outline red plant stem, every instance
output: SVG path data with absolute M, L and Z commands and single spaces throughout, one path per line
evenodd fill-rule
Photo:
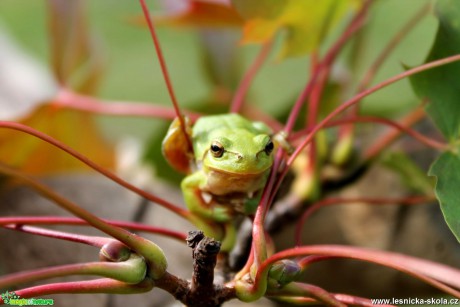
M 252 231 L 252 247 L 254 256 L 252 265 L 254 265 L 257 269 L 265 260 L 267 256 L 265 233 L 263 226 L 263 206 L 259 206 L 256 212 L 255 218 L 254 219 L 254 223 Z
M 244 267 L 237 273 L 236 273 L 234 278 L 232 279 L 235 280 L 239 280 L 243 278 L 245 274 L 249 273 L 252 265 L 254 261 L 254 248 L 251 248 L 249 255 Z
M 65 276 L 76 275 L 95 275 L 103 277 L 115 278 L 120 275 L 113 272 L 119 272 L 122 267 L 129 270 L 132 266 L 127 266 L 126 261 L 120 262 L 97 262 L 81 263 L 62 265 L 25 271 L 11 274 L 0 277 L 0 290 L 21 284 L 33 282 L 41 280 Z
M 322 61 L 315 65 L 311 78 L 295 103 L 287 121 L 284 131 L 289 135 L 293 128 L 303 103 L 311 94 L 315 87 L 317 80 L 320 76 L 321 71 L 323 68 L 328 72 L 330 66 L 349 39 L 355 32 L 361 28 L 368 10 L 370 6 L 373 2 L 370 0 L 366 0 L 358 13 L 354 17 L 334 45 L 329 50 Z M 282 171 L 277 185 L 272 191 L 271 195 L 268 200 L 273 200 L 277 190 L 278 190 L 282 179 L 286 174 L 289 167 L 285 167 L 284 171 Z M 261 208 L 266 212 L 261 216 L 262 220 L 257 223 L 259 227 L 263 227 L 263 220 L 267 211 L 270 203 L 267 201 L 265 208 Z M 270 179 L 275 177 L 276 172 L 272 172 Z M 300 148 L 298 146 L 299 152 L 293 152 L 297 156 L 302 148 Z M 312 60 L 317 63 L 316 54 Z M 273 189 L 273 183 L 269 188 Z M 278 159 L 282 159 L 280 155 Z M 254 227 L 256 227 L 256 223 L 254 223 Z M 262 202 L 262 207 L 265 205 Z M 289 158 L 288 162 L 292 160 Z
M 342 294 L 330 293 L 331 296 L 336 300 L 348 306 L 354 306 L 375 307 L 376 305 L 369 299 L 360 297 L 346 294 Z M 292 297 L 280 296 L 276 295 L 278 296 L 273 296 L 273 299 L 283 301 L 291 304 L 298 305 L 318 305 L 318 301 L 312 298 L 306 297 Z M 395 307 L 395 305 L 384 304 L 380 304 L 377 306 L 385 307 Z
M 444 150 L 448 148 L 448 145 L 426 137 L 414 130 L 406 126 L 407 124 L 405 119 L 403 124 L 400 124 L 387 119 L 375 117 L 355 117 L 347 118 L 331 122 L 324 124 L 324 128 L 332 127 L 337 125 L 346 124 L 349 122 L 357 122 L 361 121 L 366 122 L 378 122 L 389 125 L 400 130 L 395 133 L 390 133 L 388 138 L 382 138 L 379 144 L 378 149 L 373 150 L 371 153 L 375 155 L 380 150 L 386 148 L 388 144 L 395 140 L 400 133 L 400 131 L 404 131 L 416 139 L 425 144 L 432 147 L 437 149 Z M 281 184 L 282 178 L 287 174 L 287 168 L 283 171 L 282 171 L 277 184 L 273 190 L 274 191 L 278 190 Z M 374 157 L 369 154 L 365 154 L 366 159 L 370 159 Z M 274 195 L 277 193 L 274 192 L 270 198 L 269 202 L 273 201 Z M 306 129 L 307 133 L 313 133 L 310 131 L 314 129 Z M 298 138 L 298 135 L 293 135 L 292 139 Z M 306 133 L 304 132 L 298 132 L 301 133 Z
M 270 127 L 274 132 L 278 132 L 283 130 L 284 126 L 283 124 L 279 122 L 279 121 L 256 106 L 247 104 L 243 107 L 242 114 L 243 114 L 249 119 L 256 121 L 261 121 Z
M 329 50 L 322 61 L 317 65 L 309 81 L 295 103 L 288 119 L 285 128 L 286 133 L 289 134 L 293 128 L 303 103 L 310 95 L 318 79 L 322 69 L 330 66 L 349 39 L 362 25 L 369 7 L 374 2 L 370 0 L 366 0 L 358 13 L 354 17 L 334 45 Z
M 110 101 L 97 99 L 93 97 L 76 93 L 63 87 L 58 93 L 56 97 L 52 102 L 53 106 L 72 109 L 97 114 L 117 116 L 128 116 L 169 119 L 173 119 L 177 116 L 174 110 L 169 107 L 167 107 L 145 103 L 124 102 L 116 101 Z M 184 112 L 194 121 L 200 116 L 198 113 L 188 111 Z
M 46 229 L 38 227 L 29 226 L 17 224 L 11 225 L 4 225 L 3 227 L 8 229 L 36 235 L 58 239 L 65 240 L 78 243 L 81 243 L 97 247 L 101 247 L 108 242 L 113 240 L 112 238 L 91 236 L 79 234 L 70 233 L 59 231 Z
M 388 204 L 401 205 L 413 205 L 425 203 L 435 200 L 434 196 L 413 196 L 411 197 L 401 198 L 397 199 L 387 198 L 367 198 L 363 197 L 347 199 L 341 198 L 327 198 L 317 202 L 311 205 L 302 215 L 296 226 L 295 235 L 295 239 L 298 246 L 302 244 L 301 237 L 302 229 L 307 219 L 315 212 L 322 207 L 326 206 L 342 204 L 365 203 L 371 205 L 384 205 Z
M 230 112 L 235 113 L 240 111 L 244 102 L 244 99 L 248 91 L 253 80 L 263 64 L 268 56 L 271 50 L 273 45 L 273 41 L 268 41 L 267 43 L 263 44 L 260 51 L 252 64 L 249 69 L 245 74 L 241 82 L 240 83 L 231 103 Z
M 364 116 L 360 117 L 354 117 L 346 118 L 331 122 L 331 125 L 340 125 L 345 124 L 351 122 L 358 122 L 379 123 L 387 125 L 399 130 L 394 133 L 395 137 L 391 140 L 393 141 L 401 132 L 403 132 L 417 140 L 422 143 L 432 148 L 443 151 L 449 149 L 449 144 L 438 141 L 428 137 L 413 129 L 409 127 L 394 121 L 384 118 L 377 117 L 371 116 Z M 389 145 L 387 142 L 385 148 Z
M 440 66 L 460 60 L 460 54 L 458 55 L 450 56 L 445 58 L 430 62 L 411 69 L 392 77 L 380 83 L 369 89 L 362 92 L 339 106 L 315 126 L 300 146 L 298 146 L 287 162 L 287 166 L 291 165 L 294 160 L 303 148 L 310 143 L 316 133 L 321 129 L 326 126 L 329 121 L 337 115 L 351 106 L 359 102 L 363 98 L 395 82 L 420 72 Z
M 319 110 L 319 106 L 321 101 L 322 93 L 330 72 L 330 66 L 324 68 L 324 70 L 317 79 L 319 79 L 317 85 L 314 87 L 310 96 L 310 102 L 308 110 L 308 127 L 311 127 L 315 125 Z
M 338 294 L 331 294 L 333 295 L 335 299 L 348 305 L 354 306 L 375 307 L 375 304 L 369 299 L 351 295 L 346 294 L 342 294 L 336 293 Z M 395 305 L 385 304 L 380 304 L 377 306 L 382 307 L 395 307 Z
M 369 160 L 375 157 L 386 148 L 399 137 L 400 133 L 399 131 L 390 131 L 385 135 L 381 137 L 377 138 L 376 142 L 364 152 L 363 156 Z M 405 127 L 409 127 L 413 125 L 423 119 L 426 115 L 422 108 L 417 108 L 417 109 L 405 116 L 402 120 L 402 125 Z
M 373 79 L 380 68 L 388 57 L 394 50 L 398 46 L 400 42 L 420 21 L 424 17 L 429 13 L 431 5 L 429 2 L 413 15 L 413 16 L 395 35 L 381 52 L 369 68 L 362 79 L 357 88 L 357 93 L 361 92 L 367 88 Z
M 359 12 L 355 16 L 343 34 L 327 53 L 322 63 L 318 65 L 315 71 L 294 105 L 287 121 L 284 131 L 289 134 L 293 128 L 303 103 L 310 94 L 314 87 L 320 72 L 320 68 L 324 65 L 326 67 L 331 64 L 343 46 L 351 36 L 361 27 L 368 8 L 373 1 L 367 0 Z M 259 266 L 266 256 L 264 229 L 264 219 L 269 207 L 270 201 L 273 197 L 280 184 L 278 183 L 275 189 L 273 189 L 283 154 L 281 149 L 279 149 L 267 183 L 254 219 L 253 232 L 253 243 L 252 247 L 254 250 L 254 265 Z M 281 178 L 285 176 L 287 169 L 281 174 Z M 303 148 L 298 147 L 299 151 Z
M 0 225 L 9 225 L 13 224 L 20 225 L 69 225 L 86 226 L 90 224 L 86 221 L 78 218 L 54 216 L 30 216 L 26 217 L 0 217 Z M 158 234 L 179 240 L 183 243 L 187 236 L 187 234 L 167 229 L 138 223 L 103 219 L 106 223 L 116 226 L 132 230 Z
M 171 203 L 152 194 L 134 186 L 111 172 L 101 167 L 91 160 L 65 144 L 43 133 L 25 125 L 18 123 L 12 122 L 0 121 L 0 128 L 7 128 L 23 132 L 38 138 L 64 151 L 113 181 L 124 187 L 149 200 L 159 204 L 177 214 L 187 219 L 190 219 L 190 213 L 182 208 L 178 207 Z
M 319 76 L 318 84 L 314 87 L 310 96 L 310 101 L 308 111 L 307 127 L 314 127 L 318 116 L 319 111 L 319 107 L 324 87 L 327 81 L 331 67 L 329 66 L 324 68 L 324 72 Z M 312 140 L 311 146 L 307 150 L 308 158 L 308 164 L 305 171 L 312 176 L 314 176 L 314 173 L 317 171 L 318 165 L 316 161 L 317 152 L 315 140 Z
M 311 52 L 310 59 L 310 74 L 312 75 L 317 67 L 319 61 L 318 60 L 318 48 L 317 48 Z
M 377 150 L 376 145 L 380 150 L 388 147 L 389 143 L 395 140 L 401 131 L 407 134 L 422 143 L 432 148 L 439 150 L 446 150 L 449 148 L 449 144 L 441 142 L 426 136 L 415 130 L 408 127 L 406 122 L 403 124 L 384 118 L 372 116 L 359 116 L 357 117 L 354 116 L 332 121 L 324 126 L 328 128 L 351 123 L 356 123 L 360 122 L 367 123 L 381 123 L 392 127 L 399 130 L 396 132 L 391 132 L 387 137 L 383 137 L 379 143 L 375 145 L 373 151 Z M 290 140 L 294 141 L 304 135 L 310 133 L 312 129 L 306 129 L 292 134 Z M 420 120 L 424 115 L 422 110 L 418 109 L 414 117 L 414 113 L 408 114 L 412 121 L 408 123 L 412 125 L 414 120 Z M 373 156 L 376 154 L 371 152 Z M 380 144 L 381 141 L 384 144 Z
M 363 98 L 380 89 L 409 76 L 423 71 L 460 60 L 460 54 L 430 62 L 411 69 L 390 78 L 359 94 L 339 106 L 316 125 L 305 139 L 296 149 L 287 161 L 285 169 L 280 172 L 279 181 L 285 176 L 288 168 L 303 149 L 306 146 L 310 143 L 316 133 L 325 126 L 334 117 L 351 106 L 357 103 Z M 282 159 L 282 151 L 279 149 L 267 183 L 254 219 L 253 232 L 253 244 L 255 259 L 255 265 L 258 267 L 265 254 L 264 249 L 264 241 L 265 243 L 263 228 L 265 215 L 269 207 L 269 201 L 277 191 L 280 185 L 280 181 L 274 189 L 276 175 Z
M 395 35 L 381 52 L 369 68 L 362 79 L 357 88 L 357 93 L 364 91 L 369 85 L 373 79 L 380 68 L 388 57 L 394 50 L 398 46 L 400 42 L 420 21 L 424 17 L 425 17 L 430 10 L 431 4 L 426 4 L 418 11 L 414 15 Z M 354 128 L 352 125 L 343 127 L 340 133 L 342 135 L 352 133 Z M 351 114 L 356 115 L 359 113 L 359 105 L 355 105 L 351 110 Z
M 309 96 L 315 85 L 319 76 L 321 65 L 317 65 L 313 71 L 312 75 L 304 89 L 296 101 L 291 111 L 284 129 L 287 135 L 289 135 L 293 128 L 297 119 L 299 113 L 303 104 Z
M 320 73 L 318 79 L 318 84 L 312 90 L 309 98 L 308 111 L 306 115 L 306 127 L 309 128 L 314 126 L 316 119 L 322 94 L 322 90 L 324 83 L 327 79 L 327 75 L 330 69 L 326 68 L 324 73 Z M 316 164 L 316 151 L 315 140 L 313 140 L 309 150 L 306 151 L 309 157 L 309 162 L 305 170 L 306 173 L 310 174 L 314 172 Z M 316 70 L 319 69 L 318 60 L 319 56 L 318 48 L 312 51 L 310 58 L 311 74 L 315 73 Z
M 346 305 L 337 300 L 332 294 L 320 287 L 314 285 L 296 282 L 292 282 L 287 285 L 281 289 L 277 291 L 273 291 L 273 296 L 276 297 L 276 295 L 285 295 L 299 297 L 309 297 L 329 306 L 342 307 L 346 307 Z
M 143 282 L 136 284 L 128 284 L 113 279 L 105 278 L 90 280 L 85 281 L 65 282 L 49 284 L 31 287 L 15 291 L 16 294 L 23 298 L 29 298 L 52 294 L 70 293 L 74 294 L 81 293 L 101 293 L 124 294 L 142 293 L 150 291 L 153 287 L 153 281 L 149 279 L 145 279 Z M 0 296 L 0 302 L 4 302 L 3 301 Z
M 182 132 L 186 138 L 190 151 L 193 147 L 191 141 L 186 131 L 186 124 L 179 107 L 179 104 L 176 98 L 171 79 L 170 79 L 168 71 L 159 40 L 156 34 L 155 28 L 153 24 L 153 19 L 144 0 L 140 0 L 141 7 L 149 28 L 151 36 L 153 40 L 156 52 L 161 68 L 163 74 L 170 98 L 171 98 L 176 114 L 179 119 L 181 126 Z
M 167 265 L 163 251 L 154 243 L 148 240 L 134 234 L 122 228 L 108 224 L 108 223 L 63 197 L 54 192 L 44 185 L 22 173 L 13 169 L 0 164 L 0 173 L 13 177 L 20 180 L 34 189 L 46 198 L 51 200 L 62 208 L 73 214 L 85 220 L 94 227 L 109 235 L 123 243 L 144 257 L 149 267 L 149 272 L 152 278 L 159 278 L 164 274 Z
M 264 226 L 264 222 L 265 216 L 269 208 L 270 201 L 273 196 L 271 192 L 275 184 L 277 172 L 280 166 L 283 159 L 283 151 L 280 147 L 277 152 L 270 174 L 270 175 L 265 187 L 255 215 L 253 223 L 252 236 L 253 240 L 252 247 L 253 251 L 250 252 L 254 255 L 253 259 L 253 263 L 257 268 L 266 258 L 266 244 Z
M 314 263 L 324 261 L 324 260 L 335 259 L 339 257 L 330 256 L 314 255 L 310 255 L 302 258 L 297 261 L 297 264 L 304 270 L 309 266 Z
M 421 259 L 392 252 L 372 250 L 363 248 L 335 245 L 309 245 L 285 250 L 275 254 L 262 263 L 257 273 L 254 283 L 255 289 L 260 283 L 260 278 L 266 278 L 269 269 L 274 262 L 284 259 L 289 258 L 308 255 L 319 255 L 353 259 L 374 263 L 389 267 L 398 270 L 421 280 L 449 294 L 460 298 L 460 292 L 452 288 L 460 289 L 460 270 L 426 260 Z

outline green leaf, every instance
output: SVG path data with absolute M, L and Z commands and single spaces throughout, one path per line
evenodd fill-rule
M 435 161 L 428 174 L 436 177 L 436 181 L 435 194 L 440 203 L 441 209 L 445 219 L 449 227 L 460 243 L 460 195 L 459 191 L 460 185 L 460 155 L 457 153 L 445 152 Z
M 460 70 L 460 63 L 456 62 L 426 71 L 411 77 L 412 86 L 417 95 L 422 98 L 428 98 L 430 102 L 427 107 L 426 110 L 445 137 L 451 141 L 455 140 L 459 137 L 460 131 L 460 84 L 459 80 Z M 457 54 L 460 54 L 460 1 L 456 0 L 439 0 L 435 8 L 436 15 L 439 21 L 439 26 L 433 46 L 425 62 L 429 62 Z

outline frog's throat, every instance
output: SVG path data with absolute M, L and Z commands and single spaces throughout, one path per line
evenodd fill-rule
M 265 186 L 266 181 L 269 170 L 268 167 L 264 172 L 250 173 L 228 172 L 221 169 L 214 170 L 210 167 L 205 170 L 206 174 L 206 183 L 203 185 L 202 190 L 217 195 L 227 195 L 237 193 L 242 193 L 246 194 L 250 192 L 254 192 L 259 190 Z

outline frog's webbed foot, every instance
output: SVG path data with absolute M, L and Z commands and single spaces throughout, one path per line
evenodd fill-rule
M 233 212 L 228 206 L 224 205 L 217 204 L 213 204 L 211 208 L 210 209 L 212 212 L 212 220 L 213 220 L 219 223 L 225 223 L 231 221 L 234 215 Z
M 187 208 L 193 213 L 207 220 L 220 223 L 224 223 L 230 221 L 233 216 L 233 209 L 229 206 L 216 202 L 212 195 L 202 191 L 200 187 L 204 177 L 202 172 L 196 172 L 184 178 L 181 185 Z
M 231 221 L 237 211 L 235 208 L 236 204 L 231 200 L 225 201 L 217 196 L 214 196 L 206 192 L 201 192 L 201 199 L 207 204 L 203 205 L 211 212 L 211 219 L 219 223 L 225 223 Z

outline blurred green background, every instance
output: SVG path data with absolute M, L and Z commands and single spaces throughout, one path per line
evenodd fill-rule
M 89 24 L 105 54 L 107 67 L 99 96 L 106 99 L 159 103 L 169 105 L 170 101 L 147 28 L 135 25 L 130 21 L 132 17 L 140 16 L 141 10 L 138 1 L 117 0 L 86 1 Z M 159 27 L 158 31 L 178 99 L 183 107 L 190 108 L 209 97 L 212 86 L 203 67 L 203 50 L 199 36 L 194 29 Z M 250 94 L 251 101 L 273 115 L 278 115 L 292 104 L 306 82 L 309 67 L 308 56 L 280 61 L 276 57 L 275 51 L 257 78 Z M 417 0 L 386 0 L 376 2 L 368 19 L 369 25 L 366 29 L 362 49 L 358 54 L 350 55 L 350 47 L 343 57 L 343 63 L 346 56 L 355 56 L 357 65 L 348 71 L 351 78 L 356 81 L 360 79 L 368 67 L 391 37 L 397 33 L 405 22 L 427 1 Z M 49 59 L 46 14 L 46 2 L 41 0 L 0 0 L 0 23 L 26 52 L 38 60 L 46 63 Z M 386 62 L 374 82 L 380 81 L 403 71 L 402 63 L 412 66 L 421 63 L 426 55 L 436 30 L 436 20 L 430 15 L 422 21 L 404 40 Z M 404 80 L 369 97 L 363 104 L 365 112 L 382 115 L 403 112 L 417 103 L 407 81 Z M 149 137 L 155 129 L 156 120 L 150 119 L 117 118 L 101 118 L 104 133 L 113 138 L 129 134 L 144 138 Z M 258 46 L 242 46 L 238 67 L 240 76 L 249 64 L 258 50 Z M 150 1 L 150 5 L 155 9 L 156 1 Z

